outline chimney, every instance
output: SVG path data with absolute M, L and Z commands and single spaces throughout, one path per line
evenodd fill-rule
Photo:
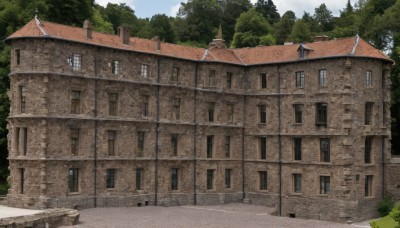
M 154 40 L 154 47 L 156 51 L 160 51 L 161 47 L 161 42 L 160 37 L 156 36 L 155 35 L 152 39 L 153 42 Z
M 325 35 L 321 35 L 323 36 L 315 36 L 314 38 L 314 42 L 318 42 L 327 41 L 329 40 L 329 37 Z
M 130 36 L 129 27 L 125 26 L 121 26 L 119 27 L 118 28 L 118 36 L 120 37 L 123 44 L 127 45 L 129 44 L 129 40 Z
M 86 38 L 88 39 L 92 39 L 92 25 L 91 23 L 88 19 L 84 21 L 83 28 L 85 29 L 86 33 Z

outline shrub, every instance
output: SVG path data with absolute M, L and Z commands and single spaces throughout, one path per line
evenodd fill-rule
M 376 224 L 378 223 L 374 221 L 370 223 L 371 227 L 374 228 L 380 228 L 378 224 Z
M 396 208 L 391 211 L 389 215 L 390 215 L 397 224 L 396 228 L 400 228 L 400 207 L 398 208 Z
M 379 202 L 377 206 L 380 217 L 384 217 L 384 216 L 388 215 L 394 206 L 394 202 L 392 201 L 391 197 L 385 197 L 384 199 Z
M 3 183 L 5 184 L 0 184 L 0 196 L 5 195 L 8 193 L 8 189 L 9 187 L 7 183 Z

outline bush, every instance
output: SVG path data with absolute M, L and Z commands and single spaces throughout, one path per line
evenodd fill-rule
M 379 202 L 377 206 L 380 217 L 384 217 L 384 216 L 388 215 L 394 206 L 394 202 L 392 201 L 391 197 L 385 197 L 384 199 Z
M 393 209 L 390 213 L 390 215 L 397 224 L 396 228 L 400 228 L 400 207 L 398 208 Z
M 8 185 L 7 183 L 3 183 L 5 184 L 0 184 L 0 196 L 5 195 L 7 195 L 9 186 Z
M 374 228 L 380 228 L 378 224 L 376 224 L 378 223 L 374 221 L 370 223 L 371 227 Z

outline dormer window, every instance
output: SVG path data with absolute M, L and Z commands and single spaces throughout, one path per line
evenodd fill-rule
M 299 58 L 305 58 L 309 55 L 308 54 L 313 50 L 306 45 L 305 44 L 301 44 L 298 49 L 297 52 L 298 50 L 298 54 Z

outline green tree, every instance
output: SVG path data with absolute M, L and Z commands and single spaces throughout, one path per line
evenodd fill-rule
M 350 1 L 348 0 L 348 1 L 345 8 L 341 11 L 340 17 L 335 21 L 335 27 L 329 34 L 330 36 L 335 37 L 347 37 L 354 36 L 359 33 L 360 19 L 358 15 L 350 3 Z
M 280 14 L 279 14 L 275 5 L 272 0 L 266 0 L 268 1 L 262 0 L 258 0 L 255 5 L 255 7 L 256 11 L 262 14 L 268 21 L 271 25 L 272 25 L 279 21 L 280 17 Z
M 100 12 L 100 9 L 97 7 L 96 6 L 93 10 L 93 14 L 91 18 L 91 20 L 93 24 L 93 28 L 95 31 L 107 33 L 113 34 L 113 27 L 111 23 L 105 19 L 103 17 Z
M 171 22 L 169 18 L 164 14 L 157 14 L 152 17 L 148 23 L 148 25 L 142 28 L 145 28 L 148 32 L 148 37 L 145 38 L 151 38 L 155 36 L 159 36 L 161 40 L 163 40 L 167 42 L 174 42 L 174 39 L 175 35 L 173 30 L 172 29 Z
M 275 25 L 275 33 L 276 43 L 279 44 L 284 44 L 284 42 L 288 41 L 288 38 L 291 33 L 293 25 L 295 24 L 296 19 L 295 15 L 293 11 L 287 11 L 282 17 L 279 22 Z
M 178 13 L 178 17 L 184 18 L 184 22 L 188 25 L 185 25 L 185 29 L 180 37 L 182 41 L 196 41 L 200 43 L 207 44 L 215 37 L 216 31 L 221 21 L 222 6 L 218 4 L 216 0 L 188 0 L 188 3 L 182 3 Z
M 112 23 L 114 32 L 117 32 L 117 28 L 120 26 L 127 26 L 131 28 L 131 35 L 134 35 L 141 29 L 134 25 L 136 25 L 138 20 L 134 13 L 134 10 L 132 9 L 124 3 L 116 4 L 110 3 L 109 2 L 104 10 L 104 14 L 107 19 Z
M 332 13 L 327 7 L 324 2 L 319 7 L 315 8 L 314 13 L 314 18 L 318 24 L 320 31 L 325 32 L 331 31 L 334 27 L 334 19 Z
M 235 34 L 232 46 L 237 48 L 244 47 L 253 47 L 259 45 L 260 37 L 269 34 L 273 34 L 273 28 L 263 16 L 254 9 L 250 9 L 249 11 L 241 14 L 236 23 L 235 28 Z
M 300 19 L 294 25 L 292 31 L 290 35 L 290 40 L 296 43 L 301 43 L 310 42 L 313 40 L 313 36 L 308 25 L 304 20 Z
M 93 4 L 94 4 L 93 0 L 46 0 L 47 6 L 48 6 L 48 10 L 46 14 L 46 18 L 50 18 L 52 22 L 55 22 L 65 24 L 78 26 L 82 26 L 85 19 L 91 18 L 93 8 Z
M 238 17 L 243 13 L 248 11 L 252 6 L 249 0 L 225 0 L 225 3 L 221 6 L 223 7 L 222 20 L 223 39 L 229 44 L 232 40 L 235 32 L 235 24 Z

